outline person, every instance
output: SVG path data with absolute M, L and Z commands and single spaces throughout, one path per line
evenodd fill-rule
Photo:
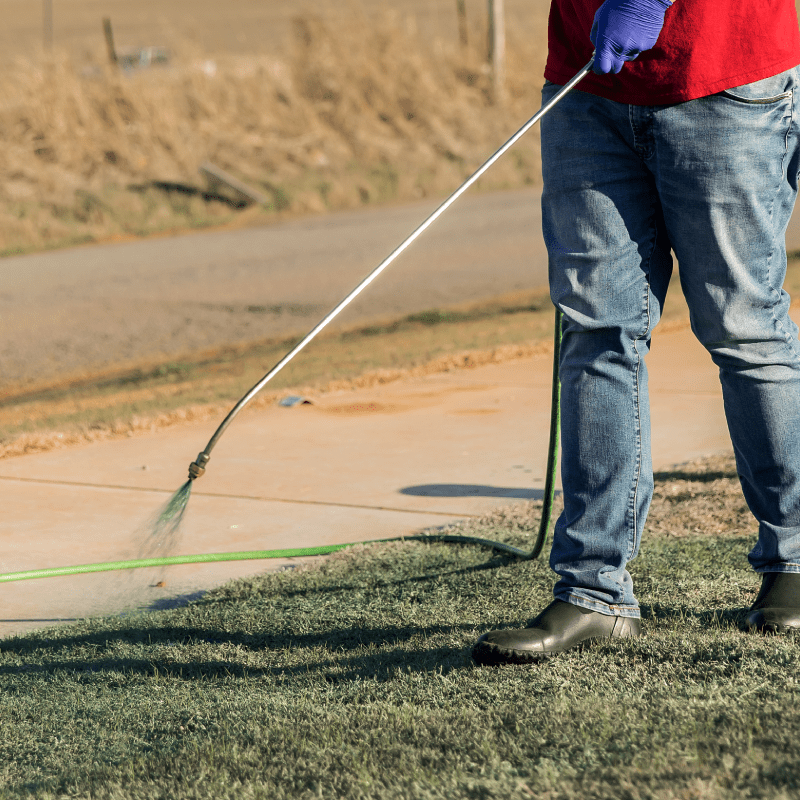
M 528 663 L 599 639 L 640 635 L 640 610 L 627 565 L 637 554 L 653 490 L 646 357 L 670 281 L 674 251 L 693 331 L 719 369 L 725 411 L 743 494 L 758 523 L 758 539 L 748 558 L 762 585 L 744 625 L 750 630 L 779 632 L 800 628 L 800 345 L 783 284 L 786 267 L 785 232 L 797 194 L 800 169 L 800 30 L 792 0 L 551 0 L 544 102 L 595 56 L 590 74 L 541 120 L 543 232 L 548 250 L 552 302 L 563 312 L 560 364 L 564 511 L 555 525 L 550 565 L 558 577 L 553 600 L 526 628 L 491 631 L 477 641 L 471 654 L 478 664 Z

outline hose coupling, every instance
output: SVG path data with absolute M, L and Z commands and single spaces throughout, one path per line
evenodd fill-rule
M 189 465 L 189 479 L 193 480 L 202 476 L 205 472 L 205 468 L 211 456 L 204 451 L 199 453 L 197 459 Z

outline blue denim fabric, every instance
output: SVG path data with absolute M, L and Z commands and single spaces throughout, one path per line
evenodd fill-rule
M 800 158 L 800 67 L 774 77 L 689 102 L 664 106 L 628 106 L 575 90 L 542 119 L 543 227 L 549 254 L 551 296 L 564 315 L 561 366 L 564 512 L 556 523 L 550 564 L 560 578 L 554 589 L 556 598 L 608 614 L 640 615 L 627 565 L 636 555 L 653 491 L 646 355 L 664 302 L 675 253 L 694 332 L 719 369 L 726 414 L 744 496 L 759 525 L 759 538 L 748 559 L 757 572 L 800 572 L 800 347 L 797 328 L 788 317 L 789 297 L 782 288 L 786 268 L 785 231 L 797 194 Z M 546 103 L 559 87 L 547 83 L 542 94 Z

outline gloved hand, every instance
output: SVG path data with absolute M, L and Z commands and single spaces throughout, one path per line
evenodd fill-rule
M 595 47 L 595 55 L 593 71 L 598 74 L 619 73 L 626 61 L 634 60 L 641 52 L 654 46 L 663 26 L 665 14 L 671 3 L 667 0 L 606 0 L 596 13 L 590 35 L 591 40 Z

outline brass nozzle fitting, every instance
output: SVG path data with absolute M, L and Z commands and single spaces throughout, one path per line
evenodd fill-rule
M 195 462 L 192 462 L 189 466 L 189 479 L 193 480 L 202 476 L 205 472 L 205 468 L 210 458 L 210 457 L 206 452 L 200 452 Z

